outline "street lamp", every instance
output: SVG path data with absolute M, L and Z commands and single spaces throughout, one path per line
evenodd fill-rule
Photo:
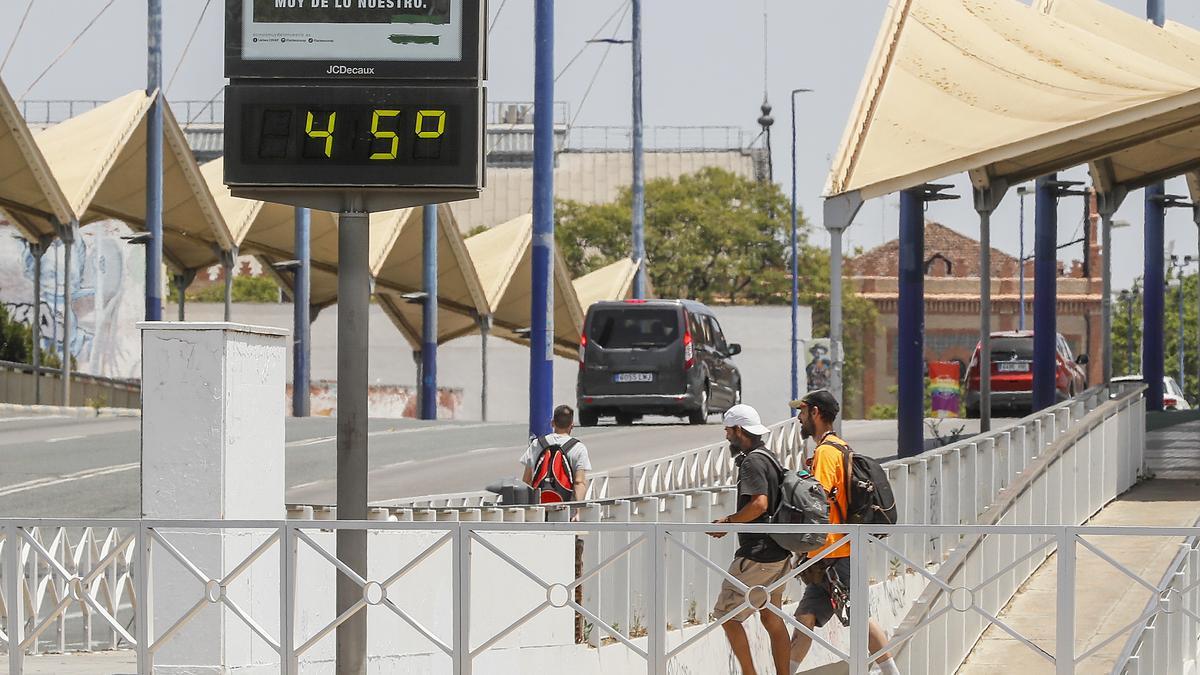
M 791 399 L 799 399 L 799 360 L 798 311 L 798 242 L 797 219 L 797 141 L 796 118 L 796 98 L 798 94 L 812 92 L 813 90 L 805 88 L 791 90 L 791 231 L 790 235 L 791 257 Z

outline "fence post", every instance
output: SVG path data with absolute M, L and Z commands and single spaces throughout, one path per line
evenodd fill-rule
M 471 675 L 473 660 L 470 654 L 469 628 L 470 624 L 470 585 L 471 561 L 470 550 L 471 544 L 469 526 L 458 524 L 455 529 L 454 546 L 455 561 L 452 580 L 455 605 L 453 620 L 453 675 Z
M 19 529 L 16 524 L 9 524 L 5 530 L 5 579 L 7 606 L 7 621 L 6 631 L 8 638 L 8 658 L 10 675 L 21 675 L 23 666 L 23 651 L 20 646 L 24 635 L 23 627 L 24 621 L 23 612 L 24 604 L 21 592 L 23 574 L 21 568 L 20 551 L 21 547 Z
M 870 660 L 869 656 L 870 650 L 868 641 L 869 601 L 869 583 L 865 549 L 866 539 L 861 525 L 852 526 L 849 533 L 851 548 L 850 564 L 851 568 L 850 595 L 851 618 L 850 633 L 850 675 L 868 675 Z
M 649 598 L 647 603 L 648 645 L 649 662 L 651 675 L 667 675 L 667 661 L 666 622 L 665 613 L 667 596 L 665 579 L 666 575 L 666 528 L 660 524 L 648 524 L 645 529 L 651 545 L 646 577 Z
M 139 675 L 151 675 L 153 671 L 151 645 L 153 638 L 153 614 L 151 565 L 152 561 L 152 539 L 149 535 L 149 527 L 144 521 L 138 523 L 136 538 L 137 553 L 136 598 L 136 620 L 137 664 Z
M 1075 527 L 1059 527 L 1057 531 L 1057 584 L 1055 669 L 1056 675 L 1070 675 L 1074 674 L 1075 656 L 1074 650 L 1075 632 L 1075 594 L 1076 536 Z
M 286 520 L 280 529 L 280 612 L 280 647 L 281 671 L 283 675 L 298 675 L 298 663 L 294 653 L 295 581 L 296 540 L 293 534 L 293 528 Z

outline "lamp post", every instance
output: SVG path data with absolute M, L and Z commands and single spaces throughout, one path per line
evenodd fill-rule
M 1019 196 L 1019 256 L 1018 260 L 1019 288 L 1019 300 L 1020 308 L 1018 330 L 1025 330 L 1026 318 L 1025 285 L 1025 259 L 1024 237 L 1025 231 L 1024 227 L 1025 221 L 1025 197 L 1030 191 L 1028 186 L 1023 185 L 1016 188 Z
M 796 94 L 812 92 L 812 89 L 800 88 L 791 91 L 791 230 L 790 235 L 791 257 L 791 399 L 799 399 L 799 353 L 798 318 L 798 242 L 797 219 L 797 141 L 796 118 Z
M 1136 285 L 1132 290 L 1123 289 L 1119 295 L 1119 299 L 1125 310 L 1127 323 L 1126 328 L 1126 352 L 1125 374 L 1133 374 L 1134 348 L 1133 311 L 1137 295 Z

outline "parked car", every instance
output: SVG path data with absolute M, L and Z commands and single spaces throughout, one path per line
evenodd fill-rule
M 687 300 L 629 300 L 621 302 L 598 302 L 588 309 L 581 338 L 580 359 L 577 383 L 577 407 L 581 426 L 595 425 L 601 416 L 614 416 L 618 425 L 627 425 L 647 414 L 685 417 L 693 424 L 705 424 L 710 414 L 722 412 L 741 401 L 741 374 L 730 358 L 741 351 L 740 345 L 728 343 L 715 315 L 703 303 Z
M 1033 331 L 999 331 L 991 333 L 991 407 L 994 414 L 998 410 L 1026 412 L 1032 408 L 1033 371 Z M 1056 400 L 1061 401 L 1073 397 L 1087 388 L 1087 377 L 1083 366 L 1089 362 L 1086 353 L 1074 358 L 1068 344 L 1061 334 L 1056 335 Z M 980 413 L 980 346 L 978 342 L 965 376 L 967 417 L 978 417 Z
M 1170 376 L 1163 376 L 1163 411 L 1171 411 L 1190 410 L 1192 407 L 1187 400 L 1181 386 Z M 1127 382 L 1145 382 L 1142 374 L 1115 377 L 1111 379 L 1112 383 Z

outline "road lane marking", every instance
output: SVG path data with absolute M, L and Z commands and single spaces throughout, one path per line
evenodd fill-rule
M 47 420 L 65 419 L 67 416 L 57 415 L 51 415 L 49 416 L 30 416 L 8 417 L 0 417 L 0 424 L 18 421 L 31 421 L 36 420 L 40 421 Z
M 518 423 L 505 424 L 501 423 L 472 423 L 474 424 L 451 425 L 426 425 L 401 429 L 378 430 L 367 434 L 368 438 L 375 437 L 396 435 L 429 431 L 450 431 L 489 427 L 496 428 L 507 426 L 519 426 Z M 286 443 L 286 447 L 303 447 L 337 441 L 337 435 L 291 441 Z
M 286 489 L 293 490 L 299 490 L 308 488 L 323 484 L 335 483 L 336 478 L 325 478 L 291 486 Z M 398 468 L 402 466 L 415 463 L 418 460 L 406 460 L 400 462 L 384 465 L 370 470 L 368 475 L 378 473 L 386 470 L 390 470 Z
M 76 440 L 85 438 L 85 435 L 71 435 L 73 436 L 60 437 L 48 439 L 43 442 L 47 443 L 56 443 L 65 441 Z
M 110 466 L 87 470 L 65 475 L 49 477 L 28 481 L 3 488 L 0 488 L 0 497 L 2 497 L 70 482 L 104 476 L 136 469 L 140 466 L 139 461 L 127 464 Z
M 471 455 L 499 451 L 509 451 L 514 452 L 522 451 L 529 446 L 494 446 L 492 447 L 487 447 L 470 450 L 465 454 Z

